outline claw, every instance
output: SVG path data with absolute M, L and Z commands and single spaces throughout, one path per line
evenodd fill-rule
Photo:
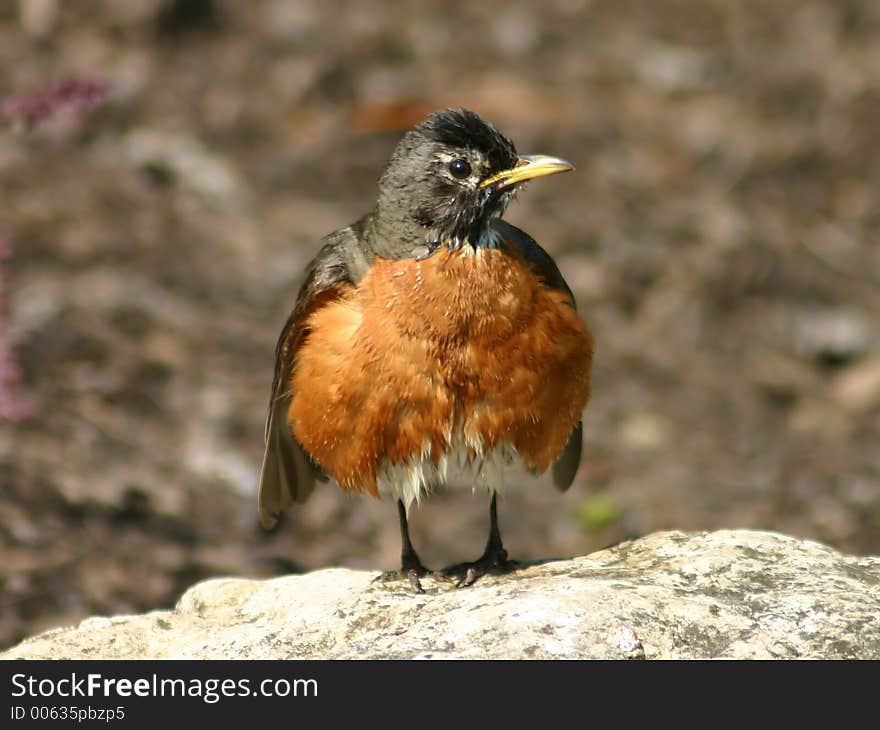
M 406 579 L 409 583 L 414 593 L 425 593 L 420 581 L 420 576 L 430 573 L 427 569 L 422 568 L 421 570 L 413 569 L 386 571 L 374 578 L 372 582 L 391 582 Z
M 498 574 L 511 572 L 521 567 L 517 561 L 507 559 L 506 553 L 503 549 L 498 552 L 489 552 L 474 562 L 457 564 L 444 569 L 441 573 L 448 580 L 456 579 L 455 588 L 464 588 L 472 585 L 483 576 L 487 574 Z

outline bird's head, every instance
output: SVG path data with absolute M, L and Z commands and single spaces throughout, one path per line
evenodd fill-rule
M 461 109 L 436 112 L 405 135 L 396 148 L 381 178 L 377 215 L 411 243 L 416 235 L 432 249 L 441 244 L 456 248 L 468 245 L 475 248 L 494 245 L 488 224 L 492 218 L 501 216 L 519 185 L 534 178 L 573 169 L 573 165 L 559 158 L 544 156 L 518 156 L 512 141 L 474 112 Z

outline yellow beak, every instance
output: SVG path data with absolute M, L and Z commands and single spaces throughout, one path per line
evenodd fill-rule
M 507 187 L 539 177 L 550 175 L 575 169 L 571 163 L 559 158 L 543 155 L 524 155 L 519 157 L 517 164 L 512 168 L 499 172 L 480 182 L 481 188 L 491 185 L 497 185 L 499 189 Z

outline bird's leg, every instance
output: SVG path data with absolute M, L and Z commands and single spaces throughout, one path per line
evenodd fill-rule
M 406 577 L 416 593 L 424 593 L 419 578 L 431 572 L 424 567 L 411 542 L 408 532 L 408 524 L 406 510 L 402 501 L 398 500 L 397 504 L 400 525 L 402 549 L 401 554 L 401 569 L 397 571 L 386 571 L 375 580 L 386 581 L 395 580 Z
M 509 560 L 500 535 L 497 514 L 497 496 L 493 491 L 490 506 L 490 530 L 488 540 L 483 555 L 474 562 L 462 563 L 445 568 L 442 573 L 447 576 L 458 578 L 455 586 L 460 587 L 469 586 L 476 582 L 480 577 L 491 571 L 506 572 L 518 568 L 519 564 L 515 561 Z

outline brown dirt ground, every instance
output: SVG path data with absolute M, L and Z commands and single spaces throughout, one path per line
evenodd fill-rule
M 511 555 L 532 558 L 581 553 L 659 529 L 753 528 L 778 530 L 858 553 L 880 553 L 880 63 L 880 4 L 867 0 L 749 2 L 733 0 L 386 3 L 85 0 L 27 13 L 28 3 L 0 3 L 0 97 L 27 92 L 69 75 L 103 79 L 113 88 L 108 103 L 88 113 L 63 115 L 31 130 L 0 129 L 0 223 L 12 245 L 9 326 L 24 374 L 20 391 L 33 415 L 20 423 L 0 422 L 0 647 L 40 629 L 98 614 L 168 607 L 190 582 L 217 574 L 260 576 L 339 565 L 380 570 L 397 564 L 399 545 L 394 506 L 323 487 L 271 534 L 256 525 L 255 491 L 275 340 L 295 295 L 301 271 L 323 235 L 357 218 L 371 206 L 380 169 L 402 130 L 436 107 L 469 105 L 506 131 L 523 151 L 554 153 L 577 162 L 577 172 L 533 184 L 507 213 L 555 255 L 597 339 L 594 396 L 585 418 L 585 462 L 572 489 L 561 497 L 546 482 L 513 482 L 501 505 L 502 530 Z M 485 496 L 463 488 L 440 492 L 414 513 L 413 537 L 427 562 L 440 564 L 476 555 L 486 536 Z

